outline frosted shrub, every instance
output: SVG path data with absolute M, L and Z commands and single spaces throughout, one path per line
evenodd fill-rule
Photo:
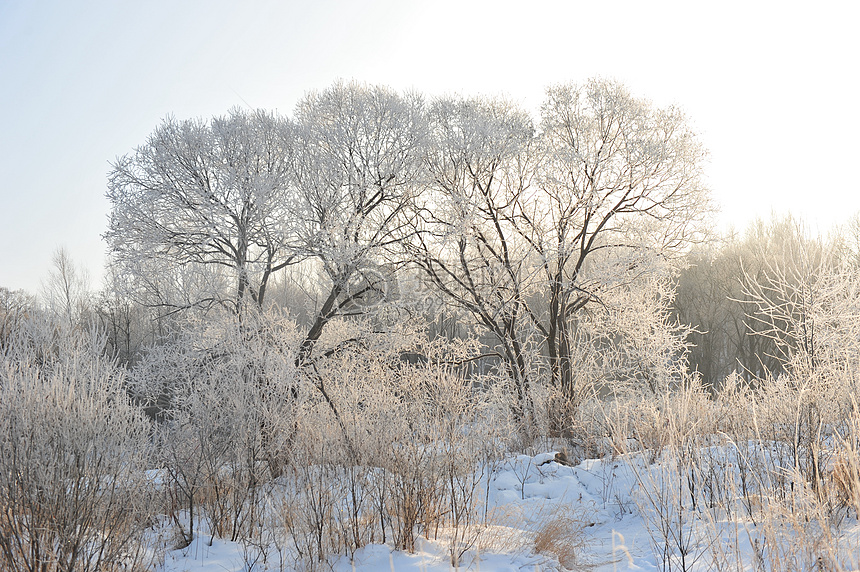
M 757 325 L 757 333 L 773 343 L 779 363 L 779 372 L 759 376 L 754 380 L 756 395 L 752 402 L 752 426 L 748 429 L 760 450 L 755 453 L 764 469 L 762 479 L 771 496 L 770 505 L 788 515 L 819 521 L 821 531 L 828 531 L 841 517 L 838 489 L 829 476 L 836 461 L 853 447 L 844 445 L 851 442 L 856 405 L 853 399 L 857 391 L 860 366 L 860 274 L 855 262 L 839 248 L 816 241 L 795 241 L 787 244 L 781 258 L 767 264 L 759 275 L 744 275 L 744 290 L 748 306 L 748 319 Z
M 389 457 L 415 451 L 414 443 L 420 423 L 413 415 L 413 405 L 421 400 L 413 387 L 414 378 L 399 358 L 414 342 L 414 332 L 403 331 L 396 334 L 373 334 L 365 324 L 336 321 L 330 324 L 320 344 L 320 356 L 304 371 L 302 393 L 303 399 L 296 421 L 297 432 L 291 453 L 294 487 L 298 491 L 290 531 L 297 543 L 296 549 L 317 561 L 325 559 L 329 553 L 352 554 L 367 542 L 392 540 L 402 548 L 411 540 L 418 517 L 418 504 L 411 502 L 392 512 L 391 500 L 405 482 L 390 471 Z M 331 488 L 339 491 L 336 508 L 331 497 Z M 327 485 L 317 484 L 324 474 Z M 401 515 L 408 522 L 399 527 Z M 412 467 L 419 459 L 410 456 Z
M 855 537 L 848 531 L 857 523 L 851 516 L 858 486 L 856 389 L 860 341 L 860 278 L 855 267 L 837 261 L 833 254 L 799 250 L 767 266 L 761 275 L 746 277 L 745 293 L 749 306 L 748 319 L 757 324 L 753 334 L 765 337 L 774 348 L 777 368 L 728 376 L 712 402 L 681 392 L 654 409 L 657 423 L 633 424 L 639 434 L 662 435 L 662 463 L 638 470 L 638 504 L 663 567 L 713 566 L 718 569 L 738 569 L 740 565 L 772 570 L 855 569 L 859 561 Z
M 163 345 L 151 348 L 132 372 L 132 386 L 139 397 L 158 410 L 161 460 L 170 478 L 170 493 L 176 510 L 188 510 L 187 527 L 178 517 L 174 518 L 183 544 L 193 541 L 196 521 L 203 516 L 214 536 L 236 541 L 259 527 L 263 486 L 283 470 L 284 450 L 294 430 L 293 413 L 297 393 L 293 361 L 294 326 L 278 315 L 247 315 L 241 325 L 231 315 L 219 320 L 189 323 L 182 332 Z
M 455 364 L 468 360 L 476 351 L 476 344 L 441 341 L 428 343 L 407 327 L 395 327 L 393 332 L 373 332 L 369 323 L 334 322 L 319 346 L 320 354 L 303 378 L 302 401 L 297 420 L 290 475 L 296 495 L 286 522 L 297 543 L 296 549 L 318 562 L 330 553 L 352 556 L 359 547 L 372 542 L 390 542 L 398 549 L 414 551 L 417 534 L 446 541 L 454 564 L 475 541 L 487 473 L 492 469 L 500 436 L 508 433 L 503 425 L 485 422 L 492 409 L 485 394 L 475 389 Z M 323 476 L 327 486 L 319 485 Z
M 142 476 L 148 446 L 149 423 L 127 397 L 123 383 L 123 371 L 101 354 L 102 341 L 94 332 L 72 332 L 43 321 L 30 321 L 0 356 L 0 540 L 0 563 L 3 570 L 79 571 L 144 569 L 148 556 L 143 537 L 151 502 Z

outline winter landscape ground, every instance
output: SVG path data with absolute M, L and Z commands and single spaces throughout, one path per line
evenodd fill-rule
M 759 520 L 766 515 L 758 505 L 748 514 L 741 494 L 733 505 L 741 516 L 734 521 L 718 511 L 689 509 L 689 523 L 673 523 L 678 527 L 668 539 L 659 531 L 660 522 L 639 482 L 644 471 L 662 472 L 666 469 L 658 463 L 647 469 L 640 461 L 635 469 L 629 463 L 642 460 L 639 456 L 586 460 L 574 467 L 553 462 L 553 453 L 532 456 L 520 455 L 501 463 L 490 478 L 489 511 L 491 524 L 481 525 L 470 548 L 461 557 L 458 568 L 451 564 L 445 531 L 430 539 L 420 538 L 413 554 L 393 550 L 387 545 L 370 545 L 357 551 L 352 560 L 344 556 L 332 564 L 332 570 L 434 571 L 465 570 L 506 571 L 559 570 L 748 570 L 802 567 L 801 549 L 786 548 L 786 554 L 766 555 L 760 552 L 768 532 Z M 211 538 L 210 534 L 203 534 L 185 549 L 167 552 L 161 571 L 288 570 L 276 545 L 261 549 Z M 855 514 L 843 526 L 832 551 L 841 553 L 845 569 L 853 569 L 860 558 L 860 533 Z M 806 541 L 803 532 L 787 530 L 782 540 L 788 544 Z M 731 447 L 719 448 L 719 457 L 733 457 Z M 687 563 L 681 563 L 680 546 L 688 550 Z

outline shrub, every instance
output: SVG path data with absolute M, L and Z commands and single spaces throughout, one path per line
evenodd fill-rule
M 74 571 L 79 572 L 114 569 L 135 570 L 143 567 L 148 556 L 143 539 L 149 504 L 143 480 L 143 464 L 148 446 L 149 424 L 130 402 L 124 389 L 122 371 L 101 353 L 103 342 L 94 332 L 71 332 L 44 321 L 33 320 L 17 332 L 17 336 L 0 357 L 0 530 L 0 561 L 4 570 Z

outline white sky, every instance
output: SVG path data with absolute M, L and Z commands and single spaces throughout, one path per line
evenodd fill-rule
M 106 228 L 109 205 L 104 195 L 110 162 L 141 144 L 163 117 L 212 117 L 234 106 L 275 109 L 288 114 L 305 91 L 325 88 L 338 78 L 385 84 L 397 89 L 414 88 L 426 94 L 504 94 L 536 110 L 547 85 L 602 75 L 623 81 L 634 94 L 648 97 L 660 105 L 676 103 L 686 110 L 711 153 L 707 177 L 721 209 L 720 224 L 743 228 L 752 218 L 791 211 L 822 232 L 860 210 L 860 184 L 855 172 L 860 152 L 860 62 L 860 2 L 729 2 L 426 0 L 289 0 L 280 2 L 203 0 L 92 1 L 0 0 L 0 286 L 37 292 L 56 248 L 64 245 L 73 259 L 87 267 L 99 288 L 105 248 L 100 236 Z

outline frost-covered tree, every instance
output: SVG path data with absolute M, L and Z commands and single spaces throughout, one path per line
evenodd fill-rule
M 14 338 L 18 331 L 29 317 L 36 312 L 37 306 L 35 298 L 22 290 L 10 290 L 4 287 L 0 287 L 0 350 L 4 349 Z
M 833 363 L 835 354 L 823 355 L 825 351 L 837 351 L 845 346 L 846 339 L 832 345 L 831 340 L 840 339 L 839 330 L 853 329 L 852 320 L 856 313 L 852 308 L 857 270 L 837 250 L 838 245 L 818 237 L 810 237 L 796 220 L 789 218 L 767 226 L 758 223 L 754 228 L 758 231 L 757 252 L 751 263 L 745 265 L 741 278 L 743 289 L 743 302 L 749 335 L 767 340 L 761 360 L 770 360 L 775 366 L 760 372 L 759 377 L 800 369 L 805 370 L 802 375 L 809 375 L 820 367 Z
M 452 305 L 462 311 L 493 338 L 494 351 L 500 356 L 517 396 L 518 408 L 522 414 L 529 383 L 528 345 L 526 295 L 531 285 L 534 272 L 529 259 L 532 250 L 520 236 L 511 215 L 522 195 L 530 193 L 530 185 L 539 161 L 531 117 L 508 102 L 488 99 L 440 99 L 431 106 L 427 117 L 432 137 L 426 156 L 429 191 L 416 206 L 416 234 L 409 246 L 413 259 L 434 287 L 440 291 Z
M 85 269 L 77 266 L 64 248 L 58 248 L 54 253 L 52 260 L 52 266 L 47 277 L 42 283 L 42 296 L 46 311 L 57 320 L 62 321 L 66 327 L 73 328 L 82 326 L 92 308 L 92 294 L 90 290 L 89 277 Z
M 305 253 L 319 264 L 328 283 L 323 293 L 312 324 L 300 348 L 298 359 L 301 363 L 309 357 L 326 324 L 336 315 L 359 312 L 386 293 L 386 271 L 381 271 L 388 255 L 410 231 L 405 222 L 406 210 L 417 188 L 424 129 L 423 104 L 421 98 L 413 94 L 401 95 L 383 87 L 337 83 L 327 90 L 309 93 L 297 106 L 295 116 L 297 142 L 292 171 L 296 192 L 289 214 L 295 225 Z
M 245 303 L 262 306 L 271 276 L 299 259 L 288 209 L 290 204 L 289 161 L 292 151 L 291 130 L 286 120 L 264 111 L 248 112 L 237 109 L 210 121 L 166 119 L 134 153 L 117 159 L 110 174 L 107 196 L 113 209 L 105 238 L 110 246 L 114 264 L 137 279 L 136 283 L 148 303 L 173 308 L 225 306 L 238 312 Z
M 166 470 L 174 500 L 188 511 L 188 521 L 179 528 L 187 543 L 193 539 L 201 517 L 209 520 L 214 534 L 234 540 L 259 516 L 260 485 L 280 470 L 287 441 L 293 429 L 293 413 L 298 393 L 294 368 L 296 326 L 275 311 L 263 316 L 257 315 L 240 325 L 234 316 L 200 319 L 191 318 L 165 343 L 148 348 L 130 371 L 129 380 L 132 392 L 151 414 L 159 418 L 160 461 Z
M 428 154 L 431 190 L 418 209 L 422 222 L 413 247 L 417 262 L 441 291 L 495 339 L 498 352 L 523 399 L 531 377 L 547 371 L 551 386 L 572 398 L 575 373 L 574 341 L 581 312 L 591 305 L 606 305 L 614 293 L 672 272 L 668 261 L 701 237 L 701 227 L 709 207 L 708 194 L 700 178 L 704 151 L 683 114 L 674 108 L 660 109 L 630 93 L 615 81 L 593 80 L 582 86 L 562 85 L 548 89 L 539 132 L 535 132 L 529 117 L 506 102 L 488 100 L 440 101 L 431 109 L 432 149 Z
M 728 374 L 736 373 L 749 382 L 784 371 L 787 354 L 791 353 L 783 326 L 775 323 L 773 317 L 757 310 L 758 299 L 743 285 L 755 283 L 760 288 L 776 288 L 768 297 L 774 302 L 777 291 L 785 290 L 788 284 L 800 284 L 819 270 L 823 256 L 845 260 L 846 264 L 855 259 L 850 227 L 827 239 L 810 236 L 797 219 L 788 216 L 755 221 L 741 234 L 733 234 L 696 248 L 687 255 L 688 267 L 683 270 L 678 279 L 677 296 L 673 305 L 675 313 L 681 321 L 695 326 L 688 339 L 693 346 L 690 353 L 690 365 L 701 373 L 706 383 L 718 387 Z M 779 288 L 773 280 L 783 283 Z
M 781 444 L 778 450 L 780 462 L 802 476 L 817 493 L 828 486 L 825 480 L 835 443 L 857 471 L 856 441 L 857 396 L 860 366 L 860 270 L 850 249 L 844 248 L 844 237 L 835 236 L 830 240 L 806 235 L 801 226 L 795 223 L 781 227 L 789 233 L 780 235 L 779 249 L 770 252 L 777 255 L 765 259 L 759 272 L 746 272 L 743 279 L 744 305 L 752 337 L 763 339 L 770 354 L 766 357 L 778 365 L 755 373 L 752 381 L 761 402 L 759 426 L 764 428 L 764 439 Z
M 548 294 L 548 307 L 536 321 L 545 337 L 550 358 L 553 383 L 564 389 L 571 381 L 570 336 L 578 310 L 601 299 L 598 291 L 614 280 L 624 280 L 656 270 L 648 266 L 659 259 L 682 251 L 701 235 L 703 219 L 709 209 L 708 192 L 701 178 L 704 151 L 683 112 L 673 107 L 662 109 L 629 93 L 625 87 L 614 81 L 594 79 L 581 86 L 569 84 L 550 87 L 542 111 L 541 131 L 546 157 L 539 186 L 541 198 L 524 206 L 516 216 L 524 235 L 538 252 Z M 587 262 L 596 252 L 610 250 L 616 263 L 605 278 L 587 274 Z
M 699 178 L 703 152 L 683 115 L 675 109 L 658 109 L 611 81 L 593 80 L 583 86 L 566 85 L 549 88 L 538 132 L 528 114 L 503 100 L 445 98 L 428 107 L 416 94 L 399 94 L 382 87 L 342 83 L 308 95 L 297 105 L 293 120 L 238 111 L 210 123 L 167 120 L 134 155 L 118 160 L 111 175 L 109 196 L 114 207 L 108 235 L 116 264 L 136 279 L 130 283 L 146 292 L 150 303 L 175 308 L 222 304 L 240 311 L 246 298 L 260 309 L 273 274 L 288 265 L 303 262 L 322 275 L 306 335 L 298 351 L 296 364 L 307 363 L 327 323 L 337 316 L 363 313 L 381 300 L 392 286 L 391 274 L 403 263 L 403 245 L 431 283 L 487 336 L 525 411 L 530 378 L 544 375 L 563 393 L 572 394 L 572 338 L 578 315 L 587 305 L 605 303 L 610 290 L 668 271 L 665 261 L 696 238 L 708 196 Z M 588 263 L 601 252 L 600 264 Z

